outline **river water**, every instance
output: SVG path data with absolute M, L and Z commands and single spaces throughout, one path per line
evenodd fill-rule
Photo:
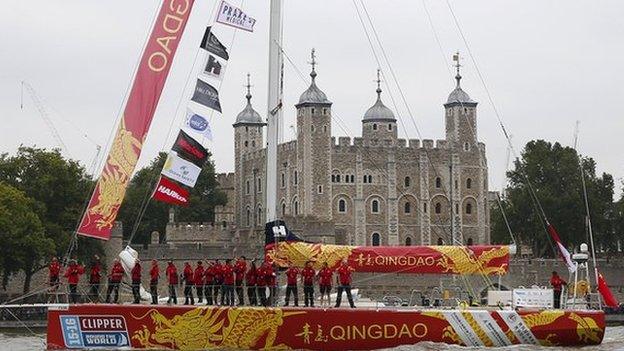
M 29 332 L 14 332 L 0 331 L 0 350 L 13 351 L 20 351 L 45 350 L 45 333 L 40 331 L 35 336 Z M 616 327 L 608 327 L 602 344 L 598 346 L 593 346 L 573 349 L 585 351 L 607 351 L 615 350 L 624 351 L 624 326 L 618 326 Z M 396 351 L 422 351 L 426 350 L 443 351 L 451 350 L 450 351 L 476 350 L 480 348 L 470 348 L 452 345 L 425 342 L 414 345 L 409 345 L 398 347 L 391 350 Z M 497 350 L 523 351 L 546 350 L 550 351 L 561 350 L 568 350 L 571 348 L 555 347 L 546 347 L 536 346 L 519 345 L 507 347 L 499 348 Z

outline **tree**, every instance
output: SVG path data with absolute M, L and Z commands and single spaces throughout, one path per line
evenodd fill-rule
M 556 227 L 565 245 L 577 247 L 581 242 L 588 242 L 585 220 L 586 216 L 579 163 L 579 156 L 573 148 L 563 146 L 558 143 L 552 143 L 541 140 L 535 140 L 526 144 L 520 159 L 515 161 L 514 169 L 507 173 L 509 183 L 502 205 L 511 227 L 521 242 L 532 246 L 534 254 L 541 256 L 555 254 L 552 244 L 546 231 L 540 207 L 542 207 L 550 223 Z M 597 177 L 595 171 L 595 161 L 588 157 L 581 157 L 581 163 L 585 178 L 596 247 L 613 248 L 613 177 L 605 173 Z M 509 235 L 498 206 L 495 206 L 492 213 L 492 239 L 497 242 L 506 242 Z M 530 193 L 529 182 L 536 196 L 538 201 Z
M 25 193 L 3 182 L 0 182 L 0 232 L 3 242 L 0 246 L 0 268 L 2 272 L 2 285 L 5 290 L 9 277 L 20 270 L 25 273 L 24 289 L 24 293 L 29 292 L 32 275 L 37 271 L 43 260 L 54 252 L 55 242 L 44 234 L 44 227 L 36 212 L 38 211 L 35 201 L 27 197 Z
M 162 202 L 151 200 L 150 197 L 167 157 L 167 153 L 161 152 L 148 166 L 138 171 L 131 180 L 118 217 L 124 224 L 124 238 L 129 238 L 136 225 L 137 227 L 133 242 L 138 243 L 147 243 L 150 239 L 151 232 L 156 231 L 164 234 L 168 218 L 168 213 L 171 206 Z M 175 207 L 177 221 L 184 222 L 214 222 L 214 206 L 225 204 L 227 199 L 223 192 L 218 192 L 213 163 L 209 161 L 203 167 L 200 175 L 194 188 L 190 190 L 190 207 Z M 144 214 L 137 225 L 140 210 L 147 203 Z

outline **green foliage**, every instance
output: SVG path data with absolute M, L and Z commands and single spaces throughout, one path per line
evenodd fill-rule
M 145 201 L 149 200 L 147 207 L 143 216 L 137 228 L 133 243 L 146 243 L 150 241 L 151 232 L 156 231 L 164 235 L 166 225 L 168 221 L 168 213 L 171 206 L 165 203 L 149 199 L 167 157 L 167 153 L 161 152 L 149 165 L 136 173 L 130 183 L 118 217 L 124 223 L 124 237 L 128 238 L 131 234 L 135 225 L 141 209 Z M 174 207 L 176 214 L 176 220 L 182 222 L 214 222 L 214 206 L 226 204 L 226 198 L 225 194 L 217 190 L 217 183 L 215 177 L 214 166 L 212 162 L 206 162 L 195 186 L 190 192 L 190 207 Z
M 550 223 L 557 229 L 564 244 L 576 247 L 583 242 L 588 242 L 586 222 L 586 215 L 578 156 L 573 148 L 563 146 L 558 143 L 552 144 L 541 139 L 526 144 L 520 159 L 515 161 L 515 168 L 507 173 L 509 184 L 502 205 L 510 223 L 511 228 L 521 243 L 531 245 L 535 255 L 551 257 L 554 253 L 537 204 L 531 197 L 527 182 L 528 178 Z M 610 250 L 614 250 L 614 209 L 613 198 L 614 184 L 612 176 L 605 173 L 598 177 L 595 171 L 595 161 L 588 157 L 581 157 L 581 163 L 584 172 L 593 231 L 596 247 Z M 509 242 L 509 235 L 498 206 L 494 206 L 492 213 L 492 242 Z

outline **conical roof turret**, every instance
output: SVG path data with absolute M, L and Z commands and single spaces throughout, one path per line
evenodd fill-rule
M 380 68 L 377 71 L 377 87 L 376 91 L 377 95 L 377 99 L 373 106 L 370 107 L 365 113 L 363 118 L 363 122 L 372 121 L 389 121 L 396 122 L 395 116 L 391 109 L 384 105 L 381 99 L 382 90 L 380 85 L 381 81 L 380 76 Z
M 316 50 L 312 49 L 311 55 L 312 61 L 311 59 L 312 70 L 310 74 L 311 78 L 311 83 L 309 87 L 301 95 L 299 101 L 297 105 L 308 104 L 331 104 L 331 101 L 328 100 L 326 94 L 321 90 L 320 90 L 316 84 L 315 79 L 317 75 L 315 68 L 316 62 L 315 51 Z
M 250 76 L 251 75 L 247 74 L 247 86 L 246 84 L 247 92 L 246 97 L 247 103 L 244 109 L 237 115 L 235 124 L 233 125 L 235 126 L 243 124 L 258 124 L 263 125 L 265 124 L 261 116 L 258 112 L 254 110 L 252 106 L 251 101 L 252 96 L 250 92 Z

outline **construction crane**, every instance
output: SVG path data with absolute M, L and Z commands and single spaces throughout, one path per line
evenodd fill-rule
M 70 154 L 65 144 L 61 138 L 60 135 L 49 117 L 49 115 L 44 106 L 40 98 L 32 86 L 26 81 L 22 81 L 22 91 L 20 108 L 23 110 L 24 105 L 23 92 L 25 88 L 39 113 L 47 125 L 51 133 L 57 144 L 65 153 Z

